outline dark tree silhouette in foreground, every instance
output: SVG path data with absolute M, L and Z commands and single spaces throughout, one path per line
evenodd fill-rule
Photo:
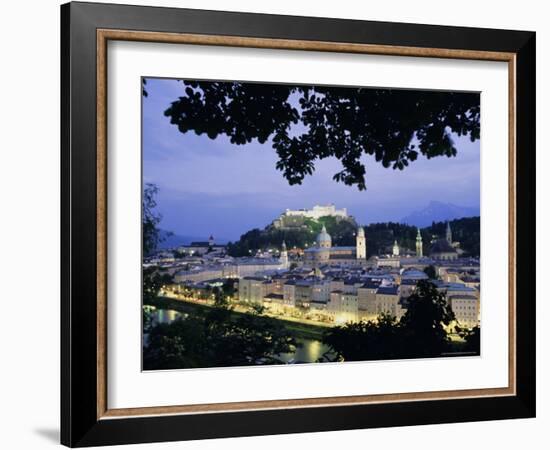
M 465 345 L 462 351 L 468 352 L 472 352 L 478 355 L 480 354 L 480 345 L 481 331 L 479 326 L 469 329 L 460 329 L 459 332 L 460 336 L 465 340 Z
M 438 356 L 450 350 L 450 339 L 445 329 L 456 319 L 446 298 L 445 293 L 439 292 L 433 282 L 419 281 L 414 292 L 408 299 L 408 306 L 406 312 L 400 321 L 405 342 L 406 353 L 410 353 L 412 357 L 427 357 Z
M 173 276 L 166 272 L 161 272 L 157 266 L 153 266 L 142 269 L 142 276 L 143 288 L 142 295 L 144 304 L 148 304 L 152 300 L 156 299 L 160 290 L 161 290 L 162 286 L 172 284 L 174 279 Z
M 143 254 L 148 255 L 155 251 L 162 238 L 158 226 L 162 217 L 155 210 L 157 204 L 155 198 L 158 193 L 158 187 L 151 183 L 146 183 L 143 189 L 142 202 L 142 236 Z
M 437 357 L 452 350 L 452 344 L 444 328 L 454 320 L 454 314 L 448 305 L 444 294 L 439 292 L 433 284 L 427 281 L 420 281 L 415 291 L 408 299 L 408 309 L 399 322 L 393 317 L 382 314 L 376 322 L 349 323 L 343 326 L 335 327 L 327 331 L 323 338 L 323 342 L 332 348 L 337 360 L 351 361 L 429 357 Z M 472 347 L 476 344 L 472 342 Z
M 424 268 L 424 273 L 431 279 L 436 279 L 438 278 L 436 269 L 434 265 L 429 265 Z
M 158 226 L 161 220 L 161 216 L 155 210 L 157 204 L 155 198 L 158 192 L 158 186 L 148 183 L 144 186 L 142 200 L 142 248 L 144 256 L 151 254 L 157 249 L 158 245 L 164 239 Z M 143 304 L 147 304 L 152 300 L 156 299 L 162 286 L 173 283 L 173 276 L 166 272 L 161 271 L 158 267 L 154 266 L 142 267 L 142 296 Z M 143 325 L 150 323 L 150 318 L 147 311 L 143 310 Z
M 480 102 L 478 93 L 425 91 L 415 90 L 283 85 L 233 82 L 189 81 L 182 80 L 182 94 L 164 113 L 182 134 L 193 130 L 197 135 L 205 134 L 212 139 L 225 134 L 233 144 L 242 145 L 256 140 L 261 143 L 270 142 L 278 155 L 277 169 L 281 171 L 290 184 L 300 184 L 306 176 L 313 173 L 316 160 L 334 156 L 342 163 L 342 170 L 332 177 L 336 181 L 366 189 L 366 170 L 361 158 L 365 154 L 372 155 L 385 167 L 403 170 L 421 154 L 429 158 L 440 156 L 452 157 L 458 153 L 450 134 L 469 137 L 473 141 L 480 137 Z
M 350 322 L 342 326 L 334 327 L 325 332 L 323 339 L 323 343 L 330 347 L 335 358 L 328 356 L 324 356 L 321 361 L 329 360 L 333 359 L 343 361 L 380 360 L 397 358 L 401 357 L 401 341 L 399 325 L 395 318 L 389 315 L 381 314 L 377 322 L 371 321 L 355 323 Z
M 250 314 L 233 314 L 221 289 L 215 293 L 215 306 L 205 311 L 198 311 L 189 318 L 174 321 L 170 324 L 160 324 L 150 330 L 148 341 L 148 345 L 144 347 L 143 362 L 145 370 L 171 369 L 201 367 L 217 367 L 242 366 L 260 364 L 277 364 L 283 362 L 278 358 L 279 354 L 293 352 L 299 344 L 295 340 L 283 326 L 261 315 L 261 307 L 252 309 Z

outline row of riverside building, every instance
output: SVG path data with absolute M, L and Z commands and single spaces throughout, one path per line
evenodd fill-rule
M 371 270 L 345 277 L 317 274 L 304 276 L 295 271 L 269 277 L 249 276 L 238 279 L 238 297 L 241 302 L 261 304 L 273 312 L 283 315 L 291 316 L 299 314 L 313 320 L 337 324 L 362 321 L 375 320 L 383 313 L 393 316 L 399 320 L 406 312 L 409 298 L 414 292 L 418 281 L 429 278 L 424 272 L 414 269 L 405 269 L 396 274 L 380 270 Z M 445 294 L 460 326 L 467 328 L 478 326 L 480 317 L 479 284 L 474 282 L 469 285 L 461 281 L 444 281 L 445 276 L 438 280 L 431 280 L 440 292 Z M 462 276 L 468 279 L 468 271 L 463 271 Z M 441 273 L 448 274 L 443 267 Z

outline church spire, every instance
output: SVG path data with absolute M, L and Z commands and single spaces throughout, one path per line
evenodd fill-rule
M 392 250 L 392 255 L 395 256 L 399 256 L 400 249 L 399 251 L 399 246 L 396 240 L 395 239 Z
M 363 227 L 358 227 L 356 238 L 356 259 L 362 259 L 360 260 L 366 259 L 366 242 L 365 233 Z
M 287 249 L 285 241 L 283 240 L 280 253 L 279 261 L 282 267 L 282 268 L 287 269 L 289 266 L 289 262 Z
M 452 237 L 452 233 L 450 223 L 451 222 L 447 221 L 446 234 L 446 239 L 450 245 L 453 241 Z
M 420 258 L 421 257 L 423 256 L 423 244 L 421 235 L 420 230 L 421 229 L 417 228 L 416 245 L 416 256 Z

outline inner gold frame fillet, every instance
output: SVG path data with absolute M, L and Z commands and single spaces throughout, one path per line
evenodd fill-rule
M 516 53 L 436 48 L 431 48 L 366 44 L 258 38 L 229 36 L 170 33 L 107 29 L 97 29 L 97 356 L 97 419 L 108 419 L 133 416 L 150 416 L 154 415 L 211 413 L 256 410 L 336 406 L 411 401 L 452 399 L 482 397 L 511 396 L 516 394 L 516 234 L 516 172 L 515 168 L 516 150 L 515 134 L 516 122 Z M 109 409 L 107 403 L 107 200 L 107 44 L 108 40 L 240 47 L 274 49 L 352 53 L 379 55 L 500 61 L 508 63 L 509 83 L 509 143 L 508 147 L 509 167 L 509 228 L 508 235 L 509 257 L 509 343 L 508 387 L 499 388 L 437 391 L 390 394 L 346 396 L 239 402 Z

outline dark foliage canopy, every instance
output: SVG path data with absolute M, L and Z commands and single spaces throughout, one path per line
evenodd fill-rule
M 296 351 L 297 342 L 284 327 L 263 316 L 261 306 L 252 309 L 249 314 L 234 314 L 223 293 L 220 289 L 215 294 L 214 307 L 202 312 L 195 312 L 190 318 L 177 320 L 169 324 L 159 324 L 151 329 L 148 336 L 148 343 L 143 350 L 143 361 L 145 370 L 174 369 L 201 367 L 219 367 L 242 366 L 261 364 L 280 364 L 279 354 Z
M 291 185 L 301 184 L 305 177 L 312 174 L 317 160 L 333 156 L 341 162 L 343 168 L 332 177 L 336 181 L 366 189 L 366 169 L 360 157 L 370 154 L 385 167 L 403 170 L 421 154 L 429 158 L 440 156 L 452 157 L 458 153 L 450 134 L 468 136 L 473 141 L 480 137 L 480 102 L 478 93 L 316 86 L 182 80 L 182 96 L 175 100 L 164 113 L 182 134 L 192 131 L 199 135 L 205 134 L 212 139 L 225 134 L 233 144 L 243 145 L 256 140 L 262 144 L 270 141 L 279 158 L 276 166 Z
M 142 236 L 143 254 L 148 255 L 155 251 L 162 238 L 158 226 L 162 217 L 155 210 L 157 204 L 155 198 L 158 192 L 158 187 L 153 184 L 149 183 L 144 186 L 142 201 Z
M 339 360 L 350 361 L 431 357 L 438 357 L 447 352 L 452 351 L 452 344 L 445 329 L 454 319 L 454 315 L 443 294 L 439 292 L 431 282 L 420 281 L 415 291 L 408 299 L 407 311 L 399 321 L 394 317 L 382 314 L 376 322 L 372 321 L 347 324 L 329 329 L 323 337 L 323 342 L 331 347 Z M 475 351 L 476 342 L 472 337 L 468 350 Z M 479 340 L 477 344 L 479 350 Z

